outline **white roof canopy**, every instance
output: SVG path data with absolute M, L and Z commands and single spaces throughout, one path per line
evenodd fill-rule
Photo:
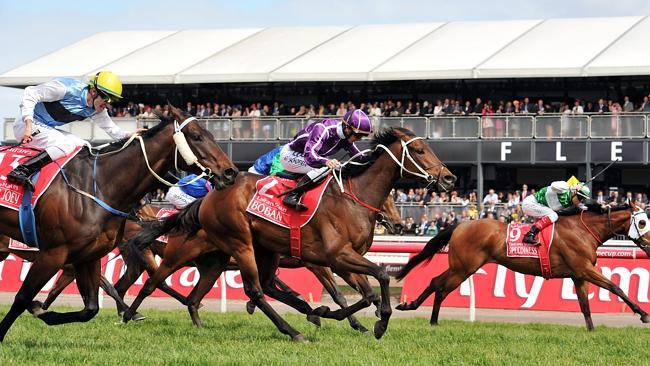
M 136 31 L 99 33 L 89 37 L 0 75 L 0 85 L 28 85 L 43 82 L 58 76 L 84 77 L 104 68 L 119 74 L 125 83 L 178 83 L 297 81 L 339 81 L 527 77 L 565 77 L 650 74 L 650 48 L 646 47 L 645 40 L 650 31 L 650 17 L 613 17 L 603 18 L 460 22 L 389 25 L 249 28 L 172 31 Z

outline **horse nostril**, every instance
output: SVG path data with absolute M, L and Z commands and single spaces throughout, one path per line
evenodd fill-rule
M 231 179 L 235 177 L 238 173 L 238 170 L 235 168 L 228 168 L 224 170 L 224 176 L 229 179 Z
M 450 184 L 454 184 L 456 182 L 457 178 L 453 175 L 447 175 L 443 177 L 443 179 L 444 181 Z

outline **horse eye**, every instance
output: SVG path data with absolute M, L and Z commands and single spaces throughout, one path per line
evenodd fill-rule
M 639 230 L 640 229 L 644 229 L 644 228 L 646 225 L 646 221 L 644 220 L 640 220 L 638 223 Z
M 422 149 L 415 149 L 415 152 L 420 155 L 423 155 L 424 154 L 424 150 Z
M 193 140 L 198 141 L 202 140 L 202 136 L 199 134 L 192 134 L 191 137 Z

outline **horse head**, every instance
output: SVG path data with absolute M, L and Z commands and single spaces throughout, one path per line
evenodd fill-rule
M 228 157 L 216 143 L 212 134 L 208 131 L 200 126 L 197 120 L 193 117 L 185 116 L 181 110 L 169 104 L 171 117 L 175 120 L 175 126 L 174 141 L 176 144 L 179 152 L 183 158 L 179 167 L 184 170 L 206 174 L 215 185 L 216 190 L 224 187 L 233 184 L 238 173 L 238 169 L 234 165 Z
M 401 216 L 396 206 L 392 193 L 391 192 L 381 208 L 381 212 L 377 215 L 377 222 L 384 226 L 390 234 L 397 235 L 402 235 L 403 231 L 403 226 L 401 220 Z
M 393 160 L 400 166 L 400 176 L 405 176 L 405 173 L 415 178 L 424 182 L 429 186 L 433 185 L 440 191 L 450 192 L 457 179 L 437 156 L 423 139 L 407 129 L 398 127 L 392 127 L 386 131 L 398 139 L 390 144 L 389 148 L 391 151 Z
M 631 213 L 630 214 L 630 226 L 627 235 L 630 239 L 650 257 L 650 222 L 645 210 L 638 206 L 633 201 L 629 203 Z

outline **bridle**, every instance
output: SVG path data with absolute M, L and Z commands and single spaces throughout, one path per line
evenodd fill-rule
M 360 152 L 351 157 L 348 161 L 342 164 L 339 170 L 333 170 L 333 175 L 343 193 L 344 191 L 342 176 L 342 171 L 344 166 L 348 164 L 357 165 L 364 165 L 368 163 L 361 163 L 354 161 L 357 157 L 367 154 L 365 153 L 373 153 L 379 148 L 383 149 L 400 168 L 400 177 L 404 177 L 404 171 L 416 177 L 422 178 L 428 182 L 426 188 L 429 188 L 432 184 L 437 185 L 440 179 L 443 168 L 447 166 L 441 162 L 432 166 L 426 167 L 424 168 L 417 163 L 410 153 L 408 145 L 417 140 L 423 140 L 423 137 L 414 137 L 407 141 L 400 140 L 402 147 L 401 159 L 398 159 L 386 145 L 379 144 L 373 149 L 367 149 Z M 427 169 L 440 166 L 437 176 L 430 175 L 426 170 Z M 409 170 L 405 165 L 405 161 L 408 159 L 417 170 L 416 172 Z

